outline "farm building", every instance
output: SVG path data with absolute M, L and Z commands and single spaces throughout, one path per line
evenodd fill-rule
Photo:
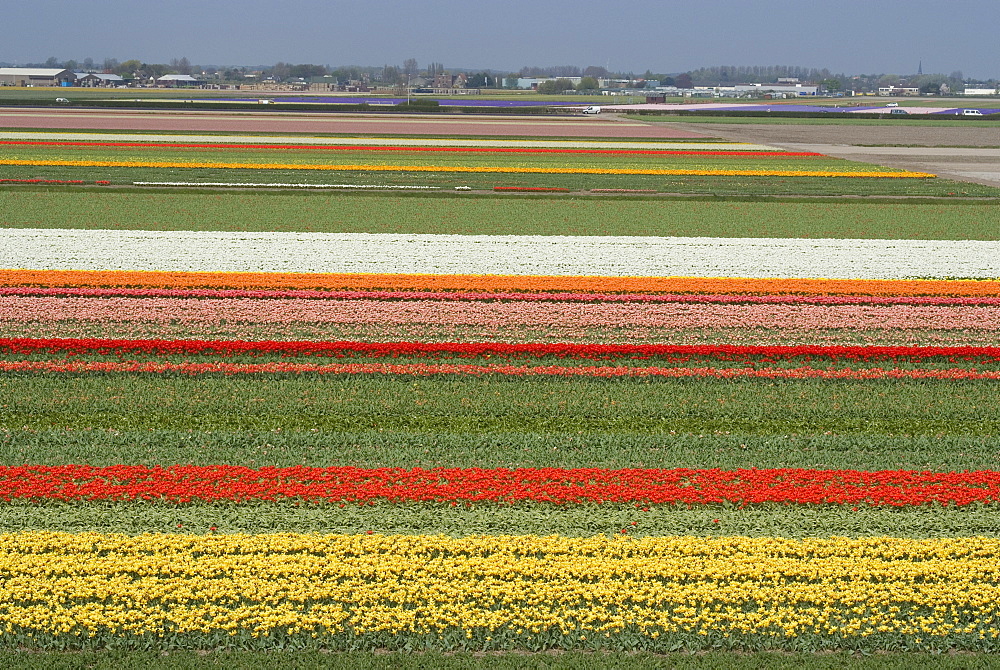
M 41 68 L 0 68 L 0 86 L 71 86 L 75 79 L 75 75 L 72 71 L 65 69 Z
M 75 85 L 83 87 L 116 87 L 125 85 L 125 81 L 120 75 L 97 73 L 76 73 L 76 80 Z
M 202 82 L 189 75 L 175 74 L 167 74 L 156 79 L 157 86 L 174 87 L 185 87 L 200 86 Z

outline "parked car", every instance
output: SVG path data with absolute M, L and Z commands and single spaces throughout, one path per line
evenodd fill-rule
M 62 97 L 57 97 L 54 102 L 61 103 L 69 103 L 69 99 Z
M 908 111 L 904 109 L 900 108 L 895 108 L 890 110 L 890 115 L 908 115 Z
M 593 106 L 589 106 L 582 111 L 583 114 L 599 114 L 601 111 L 601 107 L 592 105 Z
M 891 102 L 886 104 L 886 107 L 898 107 L 900 103 L 896 102 Z
M 980 110 L 976 109 L 964 109 L 960 112 L 962 116 L 984 116 Z

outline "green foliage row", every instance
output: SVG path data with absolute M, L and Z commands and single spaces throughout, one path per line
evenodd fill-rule
M 554 625 L 547 629 L 520 632 L 507 628 L 467 632 L 452 627 L 435 633 L 373 633 L 329 632 L 323 629 L 290 632 L 279 627 L 266 633 L 252 633 L 247 629 L 237 629 L 234 633 L 177 633 L 166 631 L 158 634 L 120 635 L 102 630 L 91 636 L 87 633 L 51 635 L 15 627 L 0 634 L 0 648 L 71 652 L 176 652 L 182 650 L 209 650 L 215 652 L 252 652 L 291 651 L 358 652 L 377 650 L 387 652 L 424 653 L 428 652 L 494 654 L 515 651 L 531 653 L 585 653 L 596 659 L 605 653 L 643 653 L 660 654 L 726 652 L 731 655 L 783 652 L 802 655 L 837 652 L 846 656 L 888 653 L 903 655 L 918 652 L 933 654 L 953 653 L 974 659 L 980 654 L 1000 653 L 1000 640 L 977 632 L 955 632 L 944 638 L 916 638 L 912 635 L 877 632 L 870 635 L 834 636 L 810 632 L 788 637 L 776 626 L 774 632 L 733 635 L 716 631 L 664 632 L 655 637 L 649 632 L 633 627 L 607 634 L 586 636 L 571 628 L 565 631 Z
M 943 471 L 996 469 L 1000 453 L 1000 440 L 995 436 L 812 435 L 790 434 L 763 436 L 741 434 L 685 433 L 650 436 L 609 434 L 545 433 L 432 434 L 374 429 L 355 432 L 317 431 L 225 431 L 142 429 L 78 429 L 62 428 L 0 430 L 0 465 L 87 463 L 102 466 L 121 464 L 237 464 L 252 467 L 276 466 L 443 467 L 673 468 L 678 467 L 735 469 L 749 467 L 885 470 L 890 469 Z
M 897 508 L 838 505 L 806 506 L 758 505 L 742 508 L 730 504 L 692 507 L 661 505 L 637 508 L 634 504 L 557 505 L 541 503 L 492 504 L 408 503 L 377 503 L 372 505 L 296 502 L 196 503 L 180 505 L 155 502 L 78 501 L 33 503 L 15 502 L 0 505 L 0 532 L 39 531 L 122 533 L 132 535 L 147 533 L 224 534 L 297 533 L 443 535 L 458 537 L 477 535 L 520 535 L 586 537 L 598 535 L 727 537 L 731 536 L 805 538 L 834 536 L 932 538 L 981 536 L 1000 537 L 1000 516 L 994 506 L 976 504 L 963 507 L 919 507 Z
M 213 352 L 185 354 L 163 354 L 130 352 L 108 355 L 97 352 L 50 353 L 44 350 L 28 353 L 2 353 L 2 360 L 6 362 L 25 361 L 57 363 L 102 362 L 106 363 L 120 361 L 183 364 L 261 365 L 271 363 L 327 365 L 354 363 L 405 365 L 426 365 L 443 364 L 488 366 L 497 364 L 539 368 L 554 366 L 582 371 L 589 368 L 614 367 L 637 368 L 671 368 L 708 367 L 721 370 L 747 369 L 748 360 L 724 360 L 709 356 L 690 356 L 680 360 L 669 357 L 611 356 L 592 358 L 581 358 L 566 356 L 498 355 L 467 356 L 446 352 L 430 355 L 393 355 L 389 358 L 356 352 L 336 356 L 267 352 L 219 355 Z M 980 372 L 1000 370 L 1000 360 L 933 358 L 921 360 L 869 360 L 831 359 L 811 356 L 770 359 L 762 355 L 753 358 L 753 366 L 769 369 L 797 370 L 807 364 L 809 369 L 832 370 L 894 369 L 903 370 L 975 370 Z M 119 321 L 103 329 L 93 328 L 113 339 L 122 333 L 122 325 Z M 10 328 L 7 333 L 12 334 L 22 330 L 26 335 L 39 333 L 37 324 L 27 324 L 20 329 Z M 224 377 L 230 374 L 226 372 L 198 373 L 210 377 Z M 318 377 L 327 373 L 302 372 L 297 375 Z M 176 372 L 158 374 L 169 376 L 188 374 Z M 498 382 L 505 376 L 501 373 L 493 373 Z M 197 339 L 198 330 L 192 329 L 191 339 Z M 74 322 L 67 330 L 84 325 Z M 283 378 L 287 373 L 277 373 L 276 378 Z M 408 304 L 401 300 L 392 304 Z M 215 333 L 223 332 L 221 325 Z
M 1000 435 L 1000 395 L 991 381 L 921 380 L 777 380 L 545 378 L 358 376 L 302 376 L 292 375 L 199 377 L 117 374 L 102 375 L 8 374 L 0 376 L 0 427 L 144 430 L 306 430 L 352 432 L 368 430 L 411 431 L 433 434 L 516 432 L 532 433 L 577 432 L 582 435 L 652 435 L 724 432 L 765 435 L 834 433 L 868 435 Z
M 882 196 L 999 197 L 1000 188 L 935 178 L 775 177 L 659 175 L 474 173 L 432 172 L 343 172 L 316 170 L 105 167 L 99 168 L 71 166 L 0 166 L 0 179 L 107 180 L 116 185 L 131 185 L 136 182 L 238 183 L 337 184 L 368 186 L 432 186 L 448 190 L 460 187 L 488 191 L 497 186 L 564 188 L 574 191 L 598 189 L 637 189 L 669 194 L 701 194 L 727 196 Z
M 1000 239 L 1000 213 L 994 202 L 913 202 L 698 200 L 685 199 L 608 197 L 509 197 L 433 194 L 320 193 L 130 190 L 19 187 L 0 189 L 0 225 L 7 227 L 57 228 L 107 228 L 161 230 L 277 231 L 462 234 L 620 235 L 882 239 Z

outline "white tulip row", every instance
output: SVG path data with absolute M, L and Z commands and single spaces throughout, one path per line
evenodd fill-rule
M 530 236 L 285 233 L 31 229 L 0 229 L 0 268 L 104 270 L 216 271 L 545 275 L 755 277 L 878 279 L 930 278 L 1000 278 L 1000 241 L 841 240 L 819 239 L 571 236 Z

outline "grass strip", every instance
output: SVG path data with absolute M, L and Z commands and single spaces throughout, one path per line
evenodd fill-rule
M 218 534 L 308 533 L 364 535 L 369 533 L 463 537 L 482 535 L 558 535 L 568 537 L 614 536 L 647 537 L 680 536 L 704 537 L 763 536 L 790 538 L 847 537 L 956 538 L 978 536 L 1000 538 L 1000 517 L 994 505 L 976 504 L 957 508 L 937 506 L 894 508 L 842 505 L 805 505 L 761 504 L 740 508 L 731 504 L 691 507 L 668 505 L 637 506 L 623 503 L 572 505 L 520 503 L 514 505 L 430 503 L 318 504 L 288 502 L 196 503 L 180 505 L 160 502 L 56 501 L 33 503 L 19 501 L 0 503 L 0 532 L 39 531 L 118 533 L 137 536 L 145 533 Z
M 137 182 L 174 182 L 181 186 L 197 187 L 199 183 L 232 183 L 235 187 L 242 183 L 317 184 L 431 186 L 445 189 L 466 188 L 477 191 L 491 191 L 496 186 L 564 188 L 574 191 L 613 189 L 647 190 L 670 194 L 697 194 L 740 197 L 805 196 L 919 196 L 943 198 L 1000 197 L 1000 188 L 945 179 L 857 178 L 811 176 L 799 177 L 602 174 L 545 174 L 378 171 L 374 172 L 342 172 L 302 169 L 258 169 L 177 167 L 94 167 L 42 165 L 28 166 L 0 165 L 0 179 L 50 179 L 110 181 L 114 185 L 131 185 Z M 534 198 L 539 196 L 528 194 L 495 195 L 499 198 Z
M 208 466 L 224 462 L 252 467 L 331 466 L 423 468 L 446 467 L 674 468 L 678 467 L 735 469 L 751 467 L 886 470 L 890 469 L 948 471 L 995 469 L 1000 453 L 998 438 L 984 435 L 948 436 L 790 434 L 763 436 L 734 433 L 682 433 L 653 436 L 612 434 L 536 433 L 435 434 L 379 430 L 351 432 L 319 431 L 225 431 L 145 429 L 75 429 L 68 427 L 32 429 L 0 429 L 0 462 L 7 465 L 84 463 L 99 466 L 113 466 L 121 463 L 155 465 L 186 464 Z
M 940 380 L 814 380 L 622 379 L 576 378 L 571 379 L 368 376 L 179 377 L 133 374 L 49 375 L 7 373 L 0 377 L 0 428 L 53 428 L 143 430 L 361 431 L 365 430 L 412 431 L 433 434 L 483 434 L 503 432 L 653 435 L 724 432 L 764 435 L 818 433 L 884 435 L 1000 435 L 1000 399 L 995 382 Z
M 457 197 L 360 193 L 208 192 L 171 192 L 167 198 L 160 192 L 19 188 L 0 189 L 1 226 L 12 228 L 110 228 L 128 230 L 186 230 L 444 234 L 537 235 L 601 235 L 822 238 L 851 239 L 1000 239 L 1000 215 L 995 204 L 989 203 L 745 202 L 733 202 L 549 197 L 526 199 L 469 196 Z

